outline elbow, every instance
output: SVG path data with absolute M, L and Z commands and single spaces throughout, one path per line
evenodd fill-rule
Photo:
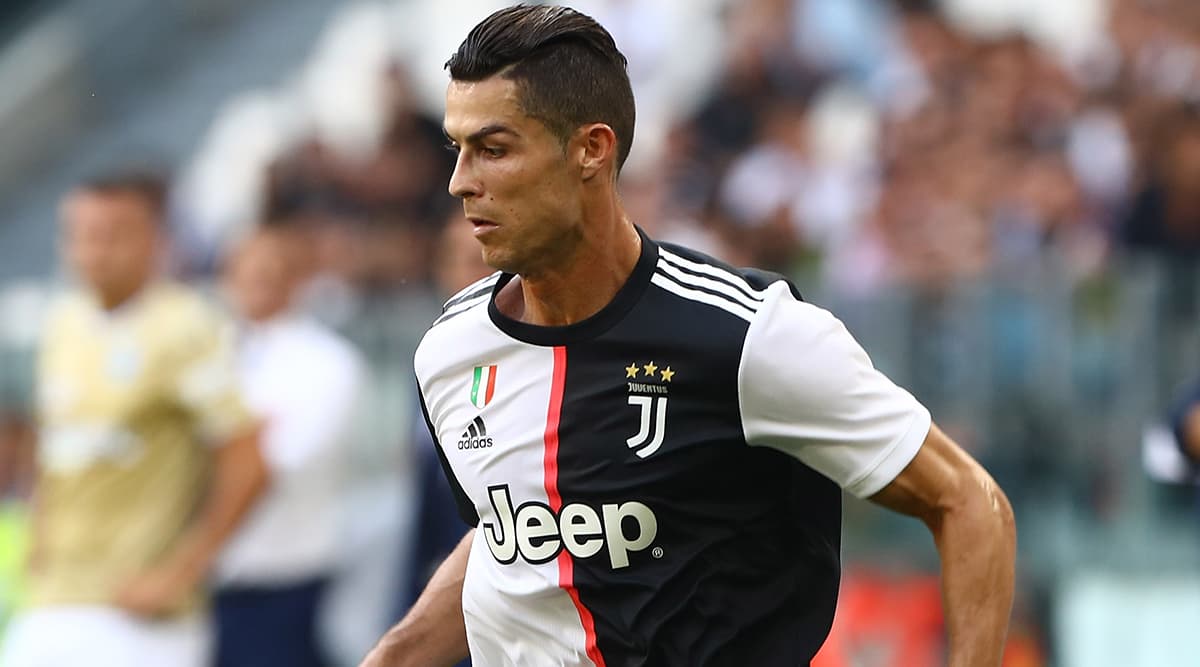
M 246 495 L 253 499 L 257 499 L 267 491 L 271 485 L 272 479 L 272 471 L 265 455 L 261 429 L 242 440 L 242 451 L 239 468 L 242 476 L 241 484 L 246 490 Z
M 966 528 L 993 547 L 1008 555 L 1009 559 L 1015 560 L 1017 533 L 1015 515 L 1008 497 L 990 475 L 980 467 L 976 466 L 972 474 L 968 474 L 956 488 L 944 495 L 936 505 L 922 517 L 936 537 L 953 528 Z
M 272 482 L 272 474 L 269 467 L 266 463 L 260 459 L 260 464 L 256 469 L 253 481 L 254 497 L 262 496 L 270 487 Z
M 1007 551 L 1012 554 L 1014 559 L 1017 541 L 1017 532 L 1015 516 L 1011 505 L 1005 493 L 993 480 L 992 485 L 994 497 L 993 502 L 994 508 L 993 513 L 999 526 L 1000 533 Z
M 260 452 L 255 458 L 255 464 L 251 475 L 250 486 L 254 497 L 257 498 L 264 494 L 271 486 L 273 476 L 270 467 L 267 462 L 261 451 L 261 446 L 255 448 Z

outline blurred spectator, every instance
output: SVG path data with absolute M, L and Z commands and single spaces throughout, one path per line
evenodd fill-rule
M 36 472 L 34 454 L 36 433 L 34 427 L 25 416 L 19 413 L 8 414 L 0 410 L 0 502 L 27 500 L 31 494 Z
M 405 68 L 395 62 L 383 72 L 386 121 L 381 142 L 366 158 L 352 159 L 339 155 L 314 136 L 280 157 L 270 168 L 264 215 L 267 220 L 305 227 L 315 238 L 319 267 L 364 290 L 385 292 L 412 283 L 421 284 L 430 277 L 429 259 L 441 222 L 454 203 L 445 188 L 454 161 L 445 144 L 440 124 L 417 107 Z
M 1200 382 L 1195 382 L 1178 396 L 1169 415 L 1169 424 L 1177 445 L 1184 456 L 1196 469 L 1200 470 Z
M 163 665 L 203 667 L 209 654 L 208 626 L 204 618 L 202 584 L 221 548 L 267 483 L 267 472 L 259 451 L 258 432 L 237 391 L 226 324 L 196 293 L 162 279 L 157 272 L 163 246 L 163 186 L 155 176 L 119 174 L 90 181 L 69 194 L 62 205 L 65 260 L 83 284 L 53 308 L 42 339 L 37 389 L 40 426 L 33 543 L 29 574 L 29 606 L 11 624 L 0 663 L 8 667 L 157 667 Z
M 416 600 L 435 570 L 460 541 L 468 528 L 458 514 L 454 497 L 439 459 L 439 453 L 422 419 L 417 419 L 414 430 L 418 475 L 418 496 L 408 577 L 401 580 L 403 588 L 397 618 L 401 618 Z M 439 240 L 435 276 L 438 289 L 447 298 L 492 273 L 493 269 L 484 263 L 480 246 L 474 239 L 472 227 L 460 212 L 448 218 Z
M 1146 185 L 1138 195 L 1122 227 L 1122 239 L 1131 247 L 1192 259 L 1200 257 L 1200 113 L 1189 109 L 1179 112 L 1159 130 L 1155 160 L 1151 165 Z
M 317 637 L 317 617 L 325 589 L 339 562 L 340 512 L 349 433 L 362 388 L 364 365 L 357 351 L 338 335 L 296 311 L 292 304 L 301 285 L 295 245 L 302 241 L 291 231 L 270 227 L 254 233 L 235 248 L 225 270 L 225 287 L 241 323 L 236 356 L 240 384 L 251 410 L 264 421 L 262 445 L 273 483 L 224 549 L 216 569 L 215 615 L 217 630 L 217 667 L 321 667 L 325 662 Z

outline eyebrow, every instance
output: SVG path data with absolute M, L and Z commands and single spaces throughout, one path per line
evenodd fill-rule
M 463 143 L 469 144 L 476 143 L 491 135 L 503 133 L 516 135 L 516 132 L 507 126 L 502 124 L 490 124 L 474 132 L 467 136 Z M 447 130 L 443 127 L 443 133 L 448 140 L 455 141 Z

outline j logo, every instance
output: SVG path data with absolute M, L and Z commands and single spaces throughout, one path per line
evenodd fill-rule
M 665 424 L 669 386 L 677 373 L 669 367 L 661 368 L 654 361 L 644 364 L 633 363 L 624 368 L 628 391 L 628 404 L 640 408 L 640 425 L 638 433 L 627 440 L 627 444 L 639 457 L 644 459 L 655 453 L 663 443 L 665 435 Z
M 657 397 L 642 395 L 629 395 L 627 404 L 640 407 L 640 428 L 636 435 L 627 439 L 627 445 L 641 458 L 647 458 L 658 450 L 662 445 L 665 434 L 665 422 L 668 398 L 664 396 Z

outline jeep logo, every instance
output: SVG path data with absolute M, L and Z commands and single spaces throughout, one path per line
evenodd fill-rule
M 482 528 L 489 548 L 496 560 L 503 564 L 511 564 L 519 555 L 529 563 L 539 564 L 553 560 L 564 548 L 575 557 L 583 559 L 590 558 L 606 548 L 612 569 L 620 569 L 629 566 L 629 554 L 646 549 L 651 545 L 657 534 L 657 520 L 651 509 L 641 502 L 606 503 L 600 506 L 600 511 L 582 503 L 573 503 L 563 506 L 557 517 L 548 505 L 534 501 L 524 503 L 514 510 L 508 485 L 489 486 L 489 498 L 497 520 L 496 524 L 484 522 Z

